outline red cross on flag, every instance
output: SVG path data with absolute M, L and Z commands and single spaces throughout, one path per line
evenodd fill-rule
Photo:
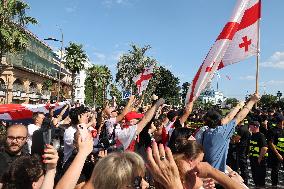
M 207 84 L 212 78 L 217 70 L 229 65 L 247 58 L 253 55 L 257 54 L 258 32 L 258 24 L 260 16 L 260 0 L 238 0 L 237 4 L 229 21 L 224 27 L 222 31 L 208 53 L 204 61 L 200 67 L 194 78 L 190 87 L 187 94 L 186 102 L 192 101 L 193 97 L 198 97 Z
M 144 90 L 146 90 L 148 84 L 153 75 L 153 71 L 154 65 L 147 67 L 143 70 L 143 72 L 134 77 L 133 80 L 134 81 L 136 85 L 138 90 L 138 94 L 140 94 L 141 95 Z

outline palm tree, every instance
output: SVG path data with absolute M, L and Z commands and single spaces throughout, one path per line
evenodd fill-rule
M 93 93 L 93 100 L 94 104 L 99 104 L 103 105 L 106 99 L 106 95 L 107 95 L 106 91 L 108 86 L 112 80 L 112 76 L 110 71 L 108 67 L 105 65 L 93 65 L 92 67 L 87 70 L 87 77 L 92 79 L 88 80 L 93 83 L 91 84 Z M 98 94 L 100 94 L 102 95 L 98 97 L 100 98 L 97 98 Z
M 76 74 L 77 74 L 82 70 L 84 69 L 84 61 L 85 63 L 88 59 L 87 56 L 85 52 L 82 48 L 83 48 L 83 46 L 79 44 L 77 44 L 70 42 L 69 46 L 65 48 L 66 52 L 65 59 L 65 67 L 70 70 L 70 71 L 72 74 L 72 95 L 72 101 L 74 101 L 75 93 L 75 80 Z
M 37 24 L 37 20 L 33 17 L 27 16 L 26 11 L 26 10 L 30 8 L 29 5 L 24 2 L 20 0 L 0 0 L 0 24 L 1 28 L 0 33 L 0 64 L 2 60 L 2 58 L 7 52 L 11 52 L 11 53 L 23 50 L 27 47 L 27 46 L 28 39 L 24 27 L 30 23 L 33 24 Z

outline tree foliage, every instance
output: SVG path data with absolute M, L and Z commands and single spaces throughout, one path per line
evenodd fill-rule
M 266 108 L 270 108 L 275 107 L 275 106 L 277 103 L 277 97 L 273 95 L 269 94 L 265 95 L 262 95 L 262 96 L 260 100 L 259 105 Z
M 0 0 L 0 55 L 0 59 L 5 53 L 10 52 L 12 53 L 23 50 L 27 47 L 28 39 L 27 35 L 24 29 L 26 25 L 31 24 L 37 24 L 37 20 L 35 18 L 31 17 L 26 14 L 26 10 L 30 9 L 29 5 L 24 2 L 20 0 Z M 1 63 L 1 58 L 0 61 Z
M 69 46 L 65 48 L 66 52 L 65 59 L 65 67 L 70 70 L 70 71 L 72 74 L 72 101 L 74 101 L 75 93 L 75 78 L 77 73 L 84 69 L 84 61 L 85 63 L 88 59 L 86 54 L 84 50 L 82 45 L 71 42 L 70 42 Z
M 171 104 L 176 105 L 180 104 L 180 97 L 179 90 L 180 92 L 179 82 L 179 78 L 175 77 L 171 72 L 171 71 L 161 66 L 160 68 L 159 66 L 159 76 L 160 76 L 157 80 L 158 85 L 156 87 L 154 93 L 155 94 L 160 98 L 164 98 L 166 101 L 166 102 Z
M 122 100 L 122 95 L 121 91 L 119 91 L 116 85 L 117 84 L 112 83 L 110 86 L 110 95 L 111 97 L 115 97 L 116 99 L 117 104 L 120 104 Z
M 181 88 L 182 92 L 181 93 L 183 103 L 185 101 L 189 86 L 190 86 L 190 83 L 188 82 L 186 82 L 182 84 L 182 90 Z
M 88 102 L 93 105 L 94 104 L 98 106 L 102 106 L 104 103 L 106 99 L 107 95 L 107 89 L 112 80 L 112 76 L 109 68 L 105 65 L 94 65 L 88 69 L 87 72 L 87 77 L 86 81 L 89 83 L 84 82 L 86 83 L 86 89 L 87 87 L 85 94 L 87 98 L 88 96 Z M 92 100 L 90 100 L 90 96 L 92 96 Z M 91 91 L 93 92 L 88 92 Z
M 227 98 L 225 103 L 227 104 L 225 105 L 231 105 L 231 107 L 235 107 L 238 103 L 238 100 L 235 98 Z
M 146 56 L 146 51 L 152 48 L 148 45 L 147 45 L 141 48 L 138 46 L 133 44 L 131 45 L 132 49 L 127 53 L 122 55 L 119 60 L 117 64 L 117 69 L 118 71 L 116 75 L 116 79 L 115 81 L 119 83 L 121 86 L 123 90 L 128 90 L 133 89 L 135 93 L 136 92 L 136 88 L 132 78 L 142 72 L 145 67 L 148 67 L 152 65 L 156 65 L 157 61 L 153 58 Z

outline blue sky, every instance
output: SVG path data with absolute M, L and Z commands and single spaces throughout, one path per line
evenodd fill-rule
M 52 36 L 60 39 L 60 32 L 59 27 L 63 29 L 65 45 L 70 41 L 82 44 L 93 64 L 107 64 L 115 75 L 116 71 L 115 66 L 120 55 L 128 51 L 132 42 L 141 46 L 149 44 L 153 47 L 147 54 L 158 60 L 159 64 L 163 65 L 180 78 L 181 84 L 186 81 L 191 82 L 194 76 L 210 48 L 231 15 L 236 2 L 235 0 L 181 0 L 175 1 L 169 0 L 57 0 L 25 0 L 31 7 L 28 14 L 38 19 L 39 24 L 28 28 L 41 39 Z M 260 94 L 266 93 L 275 94 L 279 89 L 284 94 L 284 27 L 283 23 L 284 13 L 283 9 L 284 5 L 284 0 L 262 0 L 261 40 L 260 75 Z M 252 93 L 255 89 L 255 67 L 256 58 L 253 57 L 245 61 L 227 67 L 220 71 L 221 78 L 219 82 L 220 89 L 227 96 L 242 99 L 248 93 Z M 60 44 L 53 42 L 48 42 L 55 50 L 59 48 Z M 226 79 L 227 74 L 232 80 Z

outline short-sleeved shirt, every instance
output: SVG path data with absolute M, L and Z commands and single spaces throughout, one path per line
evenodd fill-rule
M 211 128 L 205 127 L 200 129 L 200 131 L 196 134 L 196 138 L 197 142 L 203 145 L 204 150 L 205 154 L 205 159 L 210 165 L 219 170 L 224 172 L 225 170 L 228 151 L 230 139 L 235 131 L 236 121 L 237 120 L 232 120 L 227 124 L 222 126 L 218 126 L 215 128 Z
M 124 149 L 127 149 L 130 145 L 132 141 L 136 139 L 137 135 L 137 125 L 133 125 L 128 128 L 121 129 L 120 127 L 117 127 L 115 130 L 116 139 L 122 144 Z
M 258 156 L 254 156 L 253 154 L 257 153 L 259 155 L 261 151 L 261 148 L 264 147 L 268 147 L 266 139 L 263 133 L 259 132 L 255 133 L 252 133 L 250 140 L 250 155 L 249 153 L 250 159 L 253 158 L 258 158 Z M 256 149 L 251 147 L 257 147 L 258 149 L 259 150 L 254 150 Z
M 283 129 L 276 127 L 271 129 L 267 136 L 267 140 L 273 143 L 276 147 L 276 148 L 281 155 L 284 155 L 284 129 Z M 269 150 L 269 153 L 271 154 L 272 150 Z
M 64 135 L 64 158 L 63 162 L 66 162 L 69 157 L 71 156 L 72 152 L 74 149 L 73 140 L 74 142 L 74 134 L 76 133 L 77 129 L 75 127 L 71 126 L 65 130 Z
M 33 134 L 35 131 L 40 129 L 40 126 L 38 126 L 34 124 L 29 124 L 28 127 L 28 137 L 27 141 L 29 153 L 31 154 L 32 139 L 33 135 Z

